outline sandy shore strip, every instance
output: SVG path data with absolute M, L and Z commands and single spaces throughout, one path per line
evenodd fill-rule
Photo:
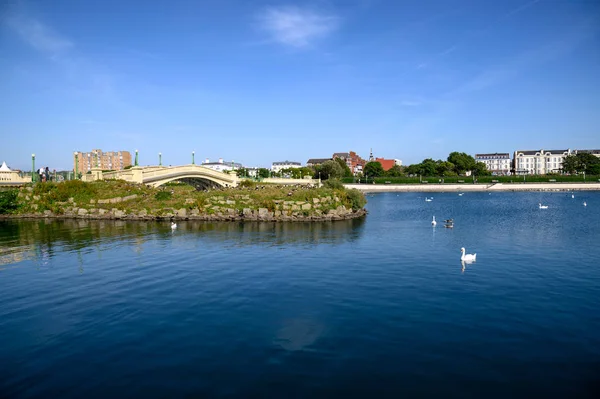
M 513 183 L 509 184 L 497 183 L 489 184 L 403 184 L 399 185 L 389 184 L 345 184 L 345 188 L 354 188 L 366 193 L 381 192 L 473 192 L 528 191 L 593 191 L 600 190 L 600 183 Z

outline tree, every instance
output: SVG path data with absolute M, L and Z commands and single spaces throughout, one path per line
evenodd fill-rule
M 484 176 L 491 175 L 491 173 L 487 168 L 486 164 L 482 162 L 476 162 L 476 163 L 473 169 L 473 174 L 476 176 Z
M 258 171 L 258 176 L 261 178 L 266 178 L 270 177 L 270 170 L 265 168 L 259 168 Z
M 423 176 L 436 176 L 437 172 L 437 162 L 430 158 L 423 160 L 420 165 L 420 174 Z
M 446 161 L 442 161 L 440 160 L 436 162 L 436 169 L 437 175 L 442 176 L 452 176 L 456 175 L 455 169 L 455 165 L 450 162 Z
M 385 173 L 386 176 L 395 177 L 405 176 L 404 175 L 404 171 L 401 165 L 395 165 L 387 171 Z
M 570 154 L 563 158 L 562 167 L 563 171 L 569 173 L 575 173 L 578 169 L 579 165 L 578 164 L 578 159 L 576 155 L 574 154 Z
M 352 173 L 346 162 L 341 158 L 335 158 L 335 161 L 339 164 L 343 171 L 343 177 L 352 177 Z
M 380 162 L 373 161 L 372 162 L 368 162 L 363 169 L 363 174 L 368 177 L 372 177 L 371 178 L 383 176 L 385 172 Z
M 459 174 L 464 173 L 467 171 L 470 171 L 474 169 L 476 163 L 475 159 L 471 156 L 463 152 L 453 152 L 448 155 L 447 161 L 455 165 L 455 172 Z
M 331 160 L 329 160 L 315 168 L 317 173 L 320 172 L 320 177 L 325 180 L 331 178 L 340 178 L 343 176 L 344 172 L 342 168 L 338 162 Z
M 592 154 L 588 153 L 577 153 L 568 155 L 563 159 L 562 166 L 563 171 L 570 173 L 582 173 L 584 172 L 588 174 L 600 174 L 600 159 Z

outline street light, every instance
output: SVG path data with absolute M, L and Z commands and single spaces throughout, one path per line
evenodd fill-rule
M 32 182 L 35 182 L 35 155 L 36 154 L 32 153 Z
M 192 151 L 192 165 L 196 164 L 195 163 L 195 151 Z
M 136 148 L 135 153 L 135 162 L 134 166 L 138 166 L 138 151 Z
M 162 166 L 162 162 L 161 159 L 162 155 L 161 152 L 158 153 L 159 157 L 159 166 Z
M 585 174 L 586 170 L 586 164 L 583 164 L 583 170 L 584 184 L 586 180 Z
M 78 152 L 74 152 L 75 160 L 75 179 L 77 179 L 78 175 Z

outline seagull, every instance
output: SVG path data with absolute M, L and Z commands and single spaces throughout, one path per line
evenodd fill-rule
M 434 215 L 431 223 L 433 227 L 435 227 L 437 223 L 435 219 L 435 217 Z
M 177 228 L 177 224 L 173 222 L 171 222 L 171 229 L 174 230 Z
M 548 205 L 542 205 L 540 202 L 539 204 L 539 209 L 548 209 Z
M 463 247 L 461 249 L 461 261 L 469 262 L 473 262 L 476 261 L 476 254 L 465 254 L 466 249 Z

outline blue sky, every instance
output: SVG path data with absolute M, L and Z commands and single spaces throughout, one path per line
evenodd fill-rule
M 445 158 L 449 152 L 511 152 L 517 149 L 600 148 L 600 2 L 587 0 L 389 0 L 321 0 L 297 2 L 246 0 L 124 1 L 34 0 L 5 2 L 0 13 L 0 158 L 15 168 L 30 169 L 30 153 L 36 153 L 36 164 L 58 169 L 72 169 L 72 152 L 95 149 L 140 151 L 140 164 L 158 164 L 158 152 L 162 152 L 164 164 L 189 164 L 194 149 L 197 160 L 222 158 L 254 166 L 269 166 L 272 161 L 291 160 L 303 162 L 312 157 L 328 157 L 334 152 L 353 150 L 366 158 L 371 147 L 376 156 L 402 159 L 405 164 L 420 162 L 424 157 Z

